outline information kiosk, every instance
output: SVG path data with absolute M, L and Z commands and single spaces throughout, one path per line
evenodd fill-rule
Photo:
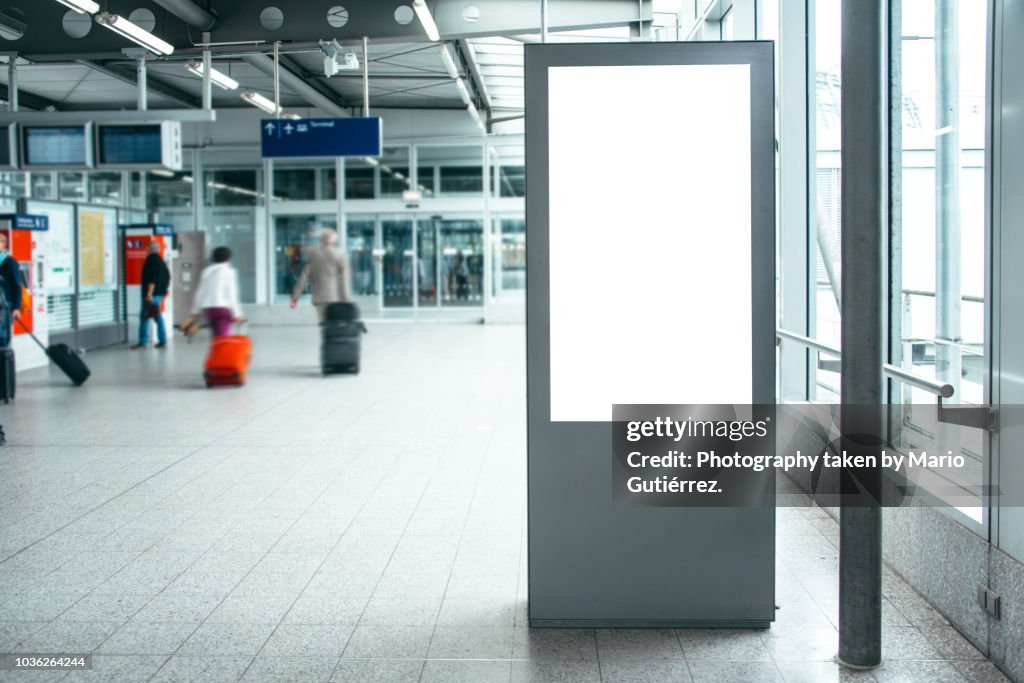
M 613 404 L 775 405 L 774 136 L 773 47 L 768 41 L 713 43 L 529 44 L 525 47 L 526 98 L 529 616 L 531 626 L 636 627 L 767 627 L 774 618 L 774 507 L 628 506 L 613 498 Z

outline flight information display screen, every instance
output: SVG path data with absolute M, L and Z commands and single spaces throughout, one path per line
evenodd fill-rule
M 88 165 L 87 150 L 87 132 L 84 126 L 68 127 L 29 127 L 24 128 L 23 141 L 24 160 L 25 165 L 80 166 Z
M 117 164 L 162 164 L 162 138 L 160 125 L 131 125 L 127 126 L 99 126 L 99 163 L 104 165 Z

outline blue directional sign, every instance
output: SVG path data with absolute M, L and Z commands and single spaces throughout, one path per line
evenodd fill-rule
M 48 217 L 44 215 L 16 214 L 5 214 L 0 216 L 0 221 L 10 221 L 11 225 L 14 229 L 31 230 L 38 230 L 43 231 L 48 230 Z
M 291 119 L 265 119 L 261 121 L 261 152 L 263 158 L 300 157 L 347 157 L 380 156 L 382 145 L 382 125 L 380 117 L 345 118 Z

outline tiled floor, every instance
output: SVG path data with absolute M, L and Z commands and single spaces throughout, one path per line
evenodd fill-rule
M 779 509 L 778 620 L 769 631 L 529 630 L 526 625 L 524 333 L 522 327 L 394 324 L 374 326 L 366 338 L 362 376 L 319 377 L 315 328 L 255 328 L 256 359 L 249 386 L 206 391 L 199 378 L 203 345 L 180 345 L 165 352 L 116 349 L 87 355 L 95 376 L 76 390 L 52 369 L 21 374 L 17 402 L 0 410 L 10 443 L 0 451 L 0 652 L 93 652 L 94 670 L 69 674 L 65 680 L 184 681 L 730 681 L 996 681 L 1005 679 L 899 578 L 886 574 L 884 667 L 872 673 L 844 673 L 832 662 L 837 643 L 836 526 L 820 509 Z M 0 681 L 55 681 L 61 674 L 2 671 Z

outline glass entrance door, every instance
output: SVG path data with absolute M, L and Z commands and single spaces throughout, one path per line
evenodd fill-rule
M 291 296 L 305 266 L 307 259 L 307 250 L 318 244 L 321 232 L 324 228 L 337 229 L 337 219 L 335 215 L 277 215 L 274 220 L 274 295 L 277 302 L 286 302 Z M 303 298 L 308 298 L 311 284 L 307 281 L 304 291 L 300 293 Z
M 483 305 L 484 250 L 483 245 L 483 221 L 473 218 L 450 218 L 436 221 L 438 240 L 440 244 L 440 272 L 442 279 L 442 292 L 441 305 L 447 307 L 479 307 Z
M 423 307 L 437 307 L 439 290 L 437 237 L 435 222 L 436 218 L 428 218 L 420 217 L 417 221 L 417 244 L 418 292 L 418 306 Z
M 414 246 L 413 221 L 409 218 L 396 218 L 392 217 L 383 219 L 381 224 L 382 240 L 382 256 L 383 308 L 410 307 L 414 305 L 416 284 L 415 275 L 416 252 Z
M 358 216 L 347 219 L 347 245 L 348 259 L 351 271 L 351 292 L 353 300 L 358 304 L 364 315 L 380 312 L 380 278 L 381 261 L 377 254 L 377 221 L 375 216 Z

